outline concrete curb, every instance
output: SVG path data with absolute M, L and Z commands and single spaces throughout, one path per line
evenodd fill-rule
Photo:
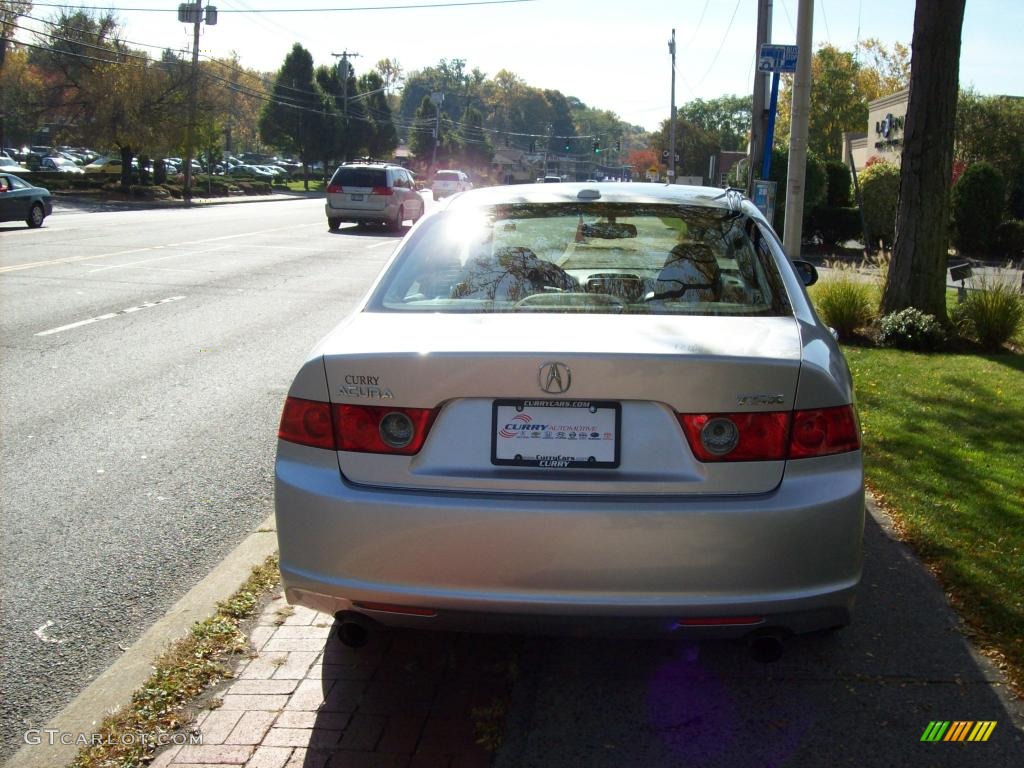
M 209 574 L 173 605 L 167 613 L 147 630 L 115 663 L 101 674 L 56 716 L 46 725 L 46 730 L 56 732 L 52 746 L 45 732 L 41 733 L 42 743 L 38 745 L 25 745 L 5 764 L 5 768 L 54 768 L 67 765 L 73 760 L 78 748 L 77 744 L 60 744 L 60 734 L 69 734 L 64 738 L 73 741 L 80 734 L 91 735 L 104 717 L 130 702 L 132 694 L 147 680 L 152 671 L 152 664 L 170 643 L 186 634 L 195 622 L 203 620 L 215 612 L 217 603 L 229 597 L 240 588 L 254 568 L 276 552 L 277 542 L 274 515 L 270 516 L 240 544 Z

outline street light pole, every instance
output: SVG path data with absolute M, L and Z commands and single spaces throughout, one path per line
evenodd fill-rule
M 675 58 L 676 52 L 675 29 L 673 28 L 671 37 L 668 43 L 669 50 L 671 57 L 671 96 L 670 119 L 670 133 L 668 167 L 668 184 L 674 183 L 675 178 L 675 162 L 676 154 L 675 150 L 676 128 L 675 85 L 676 71 Z

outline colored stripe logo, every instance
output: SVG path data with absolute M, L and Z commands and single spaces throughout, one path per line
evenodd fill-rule
M 919 741 L 926 742 L 934 742 L 943 741 L 952 742 L 975 741 L 988 741 L 998 721 L 930 721 Z

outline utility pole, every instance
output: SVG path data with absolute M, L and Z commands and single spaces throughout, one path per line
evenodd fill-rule
M 747 192 L 749 198 L 753 198 L 753 184 L 763 163 L 765 136 L 767 131 L 768 113 L 766 106 L 766 96 L 772 74 L 755 72 L 752 107 L 751 143 L 749 149 L 749 162 Z M 757 38 L 755 56 L 759 56 L 762 45 L 771 42 L 772 28 L 773 0 L 758 0 Z
M 675 62 L 676 51 L 675 30 L 673 27 L 671 37 L 668 43 L 669 50 L 671 57 L 671 91 L 669 157 L 668 160 L 668 184 L 674 183 L 675 175 L 676 154 L 675 149 L 676 127 L 675 86 L 676 69 Z
M 802 221 L 805 190 L 805 179 L 810 101 L 813 18 L 813 0 L 799 0 L 797 27 L 797 45 L 799 49 L 793 88 L 793 97 L 784 230 L 783 242 L 785 251 L 790 258 L 799 258 L 802 233 Z
M 444 92 L 433 92 L 430 97 L 430 101 L 435 107 L 434 145 L 433 150 L 431 166 L 431 174 L 436 170 L 438 145 L 440 137 L 439 130 L 439 125 L 441 106 L 444 100 Z
M 191 197 L 192 169 L 192 163 L 194 148 L 194 126 L 196 113 L 197 83 L 200 29 L 202 6 L 202 0 L 197 0 L 191 14 L 194 19 L 194 31 L 192 53 L 192 67 L 190 80 L 189 97 L 188 122 L 186 128 L 186 148 L 183 197 L 189 201 Z
M 203 20 L 202 0 L 195 0 L 195 4 L 181 3 L 178 10 L 178 20 L 185 23 L 193 23 L 194 27 L 192 54 L 192 63 L 189 92 L 188 121 L 186 127 L 186 148 L 183 197 L 187 200 L 191 199 L 192 168 L 192 161 L 194 154 L 194 127 L 196 116 L 196 111 L 200 26 Z M 217 9 L 213 6 L 208 5 L 206 9 L 206 24 L 213 25 L 217 24 Z
M 349 70 L 348 57 L 356 58 L 362 54 L 344 51 L 340 54 L 334 53 L 330 54 L 335 57 L 340 57 L 340 61 L 338 67 L 339 76 L 342 86 L 343 113 L 347 118 L 348 110 L 348 105 L 347 84 L 349 76 Z

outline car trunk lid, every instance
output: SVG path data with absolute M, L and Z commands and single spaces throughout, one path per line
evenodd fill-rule
M 665 494 L 727 494 L 768 492 L 780 483 L 785 461 L 703 463 L 694 458 L 676 415 L 792 410 L 800 367 L 800 335 L 797 322 L 791 317 L 747 317 L 512 314 L 418 314 L 365 312 L 355 315 L 321 344 L 332 403 L 437 409 L 437 415 L 423 448 L 414 457 L 339 451 L 340 470 L 351 482 L 384 487 L 497 492 Z M 512 466 L 495 461 L 497 419 L 513 412 L 494 408 L 497 401 L 509 405 L 531 401 L 542 407 L 551 401 L 597 404 L 618 411 L 616 466 Z M 561 364 L 563 391 L 543 375 L 553 362 Z M 598 428 L 603 435 L 611 417 L 605 412 Z M 580 415 L 586 411 L 551 411 L 551 415 Z M 541 422 L 549 410 L 531 411 Z

